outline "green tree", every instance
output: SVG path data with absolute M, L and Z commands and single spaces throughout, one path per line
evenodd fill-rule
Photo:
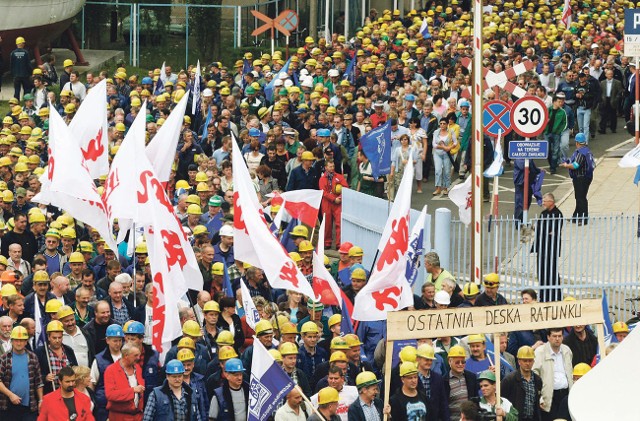
M 222 8 L 218 7 L 197 7 L 197 5 L 215 5 L 220 6 L 223 0 L 191 0 L 191 4 L 196 7 L 189 7 L 189 15 L 190 33 L 194 34 L 201 59 L 211 60 L 220 56 L 221 44 L 221 22 Z

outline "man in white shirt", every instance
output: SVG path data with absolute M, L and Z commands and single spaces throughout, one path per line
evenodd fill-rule
M 91 350 L 89 342 L 83 332 L 77 327 L 76 323 L 74 310 L 69 306 L 62 306 L 57 313 L 58 320 L 62 322 L 64 328 L 62 341 L 64 345 L 71 347 L 73 349 L 79 366 L 90 367 L 93 359 L 93 353 Z
M 345 385 L 345 376 L 343 370 L 336 366 L 332 366 L 329 370 L 327 378 L 328 385 L 338 391 L 339 395 L 337 414 L 342 421 L 348 421 L 348 408 L 358 397 L 358 391 L 355 386 Z M 314 394 L 310 399 L 314 407 L 318 408 L 318 394 Z
M 11 351 L 12 347 L 10 337 L 13 326 L 13 320 L 8 316 L 2 316 L 0 319 L 0 356 L 4 355 Z
M 553 420 L 557 418 L 562 400 L 569 394 L 569 390 L 573 384 L 572 353 L 568 346 L 563 344 L 563 328 L 553 328 L 548 330 L 548 342 L 535 350 L 535 359 L 533 369 L 535 373 L 541 376 L 543 382 L 541 407 L 542 407 L 542 420 Z
M 301 404 L 303 399 L 301 394 L 298 389 L 294 389 L 287 395 L 285 404 L 278 409 L 275 415 L 275 421 L 307 421 L 307 413 L 302 409 Z

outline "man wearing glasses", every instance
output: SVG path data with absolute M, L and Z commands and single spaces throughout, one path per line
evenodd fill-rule
M 448 398 L 449 409 L 451 420 L 460 418 L 460 408 L 462 403 L 478 395 L 478 385 L 476 373 L 466 370 L 466 360 L 467 356 L 463 347 L 459 345 L 455 345 L 450 348 L 448 355 L 448 360 L 450 368 L 449 374 L 445 380 L 445 391 Z
M 490 273 L 485 275 L 483 279 L 484 291 L 479 296 L 476 300 L 475 306 L 478 307 L 484 306 L 507 305 L 508 303 L 504 296 L 498 292 L 498 290 L 500 283 L 499 275 L 495 273 Z

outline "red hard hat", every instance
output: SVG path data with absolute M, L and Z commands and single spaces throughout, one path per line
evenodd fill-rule
M 349 249 L 353 247 L 353 244 L 350 242 L 345 242 L 341 244 L 339 249 L 339 253 L 348 254 L 349 250 Z

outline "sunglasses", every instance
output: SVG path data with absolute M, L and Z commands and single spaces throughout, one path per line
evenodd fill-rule
M 499 283 L 495 282 L 484 282 L 484 286 L 489 287 L 494 287 L 499 285 Z

